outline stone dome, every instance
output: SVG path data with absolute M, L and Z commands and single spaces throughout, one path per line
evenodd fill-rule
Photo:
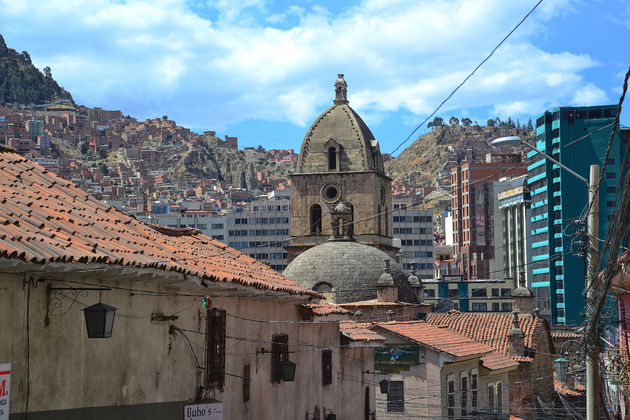
M 354 242 L 327 242 L 309 249 L 298 256 L 284 270 L 283 275 L 307 288 L 319 291 L 323 293 L 330 292 L 334 303 L 345 303 L 376 299 L 377 295 L 376 287 L 381 276 L 384 272 L 385 259 L 391 259 L 387 254 L 376 248 Z M 417 299 L 409 285 L 406 274 L 397 262 L 391 260 L 389 273 L 392 277 L 394 284 L 398 285 L 399 291 L 398 301 L 417 303 Z
M 307 132 L 303 141 L 297 166 L 296 173 L 319 173 L 328 171 L 328 150 L 332 147 L 339 152 L 339 171 L 348 172 L 373 171 L 384 175 L 384 168 L 379 146 L 372 133 L 366 124 L 361 118 L 348 104 L 346 93 L 347 86 L 341 73 L 335 83 L 336 97 L 332 106 L 325 111 L 316 119 Z

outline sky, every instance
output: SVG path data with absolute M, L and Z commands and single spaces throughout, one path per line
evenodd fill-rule
M 166 116 L 195 131 L 215 130 L 219 136 L 239 136 L 239 145 L 298 150 L 309 125 L 332 103 L 337 73 L 345 74 L 350 104 L 367 123 L 385 154 L 391 152 L 441 103 L 535 5 L 535 0 L 400 0 L 310 1 L 226 0 L 206 1 L 178 0 L 0 0 L 0 32 L 9 48 L 28 51 L 37 68 L 51 67 L 53 76 L 81 105 L 119 110 L 138 119 Z M 454 116 L 484 123 L 490 118 L 513 119 L 523 123 L 549 108 L 617 103 L 621 94 L 623 78 L 630 64 L 630 0 L 545 0 L 437 114 L 446 120 Z M 630 126 L 630 104 L 627 100 L 620 122 Z

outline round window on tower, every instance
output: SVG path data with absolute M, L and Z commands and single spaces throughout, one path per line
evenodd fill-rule
M 321 192 L 322 196 L 326 202 L 333 203 L 339 200 L 340 196 L 340 189 L 337 185 L 333 184 L 327 184 L 322 187 Z

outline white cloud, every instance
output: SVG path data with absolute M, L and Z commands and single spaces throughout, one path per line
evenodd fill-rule
M 581 106 L 590 106 L 604 104 L 608 104 L 609 100 L 608 96 L 605 91 L 597 87 L 591 83 L 589 83 L 584 86 L 578 89 L 573 97 L 572 101 L 572 105 Z
M 382 121 L 388 113 L 405 111 L 417 116 L 427 114 L 446 97 L 531 7 L 531 2 L 491 0 L 442 0 L 434 2 L 365 0 L 335 16 L 318 4 L 308 9 L 296 6 L 274 11 L 264 0 L 217 1 L 192 6 L 185 0 L 92 0 L 49 0 L 45 2 L 0 0 L 0 26 L 10 47 L 29 50 L 37 66 L 51 65 L 55 78 L 83 104 L 118 109 L 141 117 L 167 114 L 177 120 L 195 121 L 197 126 L 215 128 L 250 119 L 286 121 L 306 127 L 331 101 L 336 73 L 346 73 L 351 104 L 374 124 Z M 606 98 L 605 92 L 593 84 L 585 84 L 581 72 L 599 64 L 589 56 L 565 52 L 546 52 L 532 43 L 551 18 L 573 12 L 570 0 L 548 0 L 445 106 L 444 111 L 461 108 L 473 109 L 486 106 L 498 115 L 525 112 L 535 114 L 548 105 Z M 286 28 L 271 27 L 267 24 L 286 24 Z

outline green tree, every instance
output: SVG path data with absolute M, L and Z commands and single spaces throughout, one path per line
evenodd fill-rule
M 84 142 L 80 144 L 80 151 L 83 155 L 87 154 L 88 148 L 88 144 Z
M 99 151 L 99 157 L 102 159 L 106 159 L 108 155 L 108 153 L 106 149 L 104 148 L 100 148 Z
M 531 117 L 530 117 L 527 124 L 527 130 L 532 131 L 534 130 L 534 127 L 533 126 Z
M 162 120 L 166 121 L 167 119 L 168 121 L 168 116 L 167 115 L 163 115 L 162 118 Z
M 427 124 L 428 129 L 429 128 L 438 127 L 444 126 L 444 120 L 440 117 L 435 117 L 433 121 Z
M 472 120 L 469 118 L 466 117 L 462 118 L 461 122 L 463 126 L 468 127 L 472 124 Z
M 488 119 L 487 122 L 487 126 L 491 127 L 495 127 L 496 123 L 497 122 L 493 119 Z
M 100 162 L 98 166 L 99 166 L 99 168 L 105 177 L 109 175 L 109 170 L 107 166 L 104 162 Z
M 453 127 L 459 126 L 460 122 L 460 120 L 454 116 L 452 116 L 449 120 L 449 125 Z

